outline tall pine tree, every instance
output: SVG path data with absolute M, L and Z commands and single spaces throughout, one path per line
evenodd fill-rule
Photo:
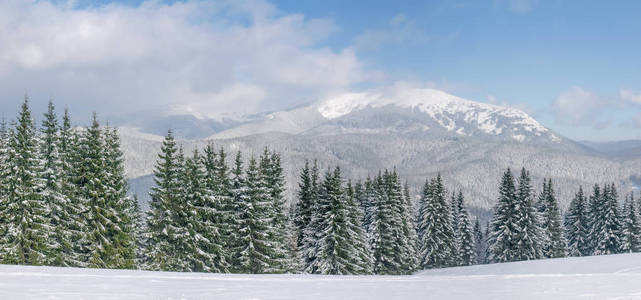
M 462 192 L 459 190 L 455 203 L 455 211 L 457 216 L 456 241 L 457 256 L 458 264 L 466 266 L 474 264 L 476 258 L 475 243 L 473 229 L 469 217 Z
M 445 191 L 440 174 L 430 182 L 426 182 L 421 200 L 418 221 L 418 231 L 420 246 L 419 251 L 420 267 L 424 269 L 429 268 L 435 268 L 451 266 L 455 264 L 456 260 L 454 231 L 451 226 L 451 217 L 450 206 L 445 198 Z
M 542 192 L 539 196 L 538 208 L 541 215 L 541 225 L 544 237 L 544 256 L 551 258 L 565 257 L 567 243 L 564 234 L 560 210 L 555 195 L 551 179 L 544 179 Z
M 593 255 L 602 255 L 619 253 L 621 250 L 622 241 L 621 240 L 622 226 L 618 206 L 618 195 L 614 184 L 610 185 L 606 184 L 603 188 L 599 202 L 600 203 L 596 211 L 592 234 L 595 239 L 595 247 Z
M 147 231 L 148 245 L 147 254 L 149 262 L 148 269 L 170 271 L 179 269 L 179 242 L 185 235 L 182 225 L 178 223 L 175 212 L 180 209 L 181 196 L 180 179 L 182 175 L 182 167 L 179 151 L 171 130 L 169 130 L 162 144 L 154 170 L 154 180 L 155 184 L 150 193 L 151 198 L 147 221 Z
M 49 213 L 47 205 L 40 192 L 44 187 L 44 183 L 40 177 L 43 164 L 38 151 L 38 139 L 27 96 L 26 95 L 18 117 L 15 129 L 9 137 L 8 160 L 11 171 L 5 179 L 8 193 L 2 206 L 4 234 L 0 240 L 0 249 L 3 263 L 39 265 L 48 263 L 47 254 L 51 252 L 49 240 Z
M 632 193 L 628 196 L 626 196 L 623 206 L 622 229 L 622 239 L 621 252 L 628 253 L 637 252 L 641 251 L 641 229 L 638 217 L 637 207 Z
M 565 235 L 568 247 L 568 255 L 573 256 L 587 256 L 591 254 L 591 251 L 589 241 L 589 230 L 590 226 L 589 221 L 590 216 L 588 203 L 583 191 L 581 186 L 571 202 L 564 218 Z
M 488 245 L 488 252 L 487 259 L 491 262 L 507 262 L 519 260 L 520 255 L 517 250 L 517 242 L 519 230 L 519 216 L 514 178 L 509 167 L 502 177 L 499 190 L 499 198 L 494 210 L 493 217 L 488 227 L 489 234 L 487 235 Z

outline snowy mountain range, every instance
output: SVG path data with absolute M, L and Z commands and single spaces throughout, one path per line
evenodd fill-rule
M 615 182 L 626 192 L 638 184 L 641 177 L 641 156 L 628 156 L 623 159 L 612 159 L 587 143 L 577 143 L 545 127 L 521 110 L 466 100 L 435 89 L 405 89 L 399 88 L 384 91 L 339 94 L 305 106 L 289 110 L 228 120 L 224 122 L 192 118 L 188 116 L 160 118 L 152 122 L 121 122 L 121 134 L 131 189 L 144 202 L 152 182 L 151 174 L 162 139 L 160 132 L 177 128 L 186 151 L 212 143 L 229 151 L 260 153 L 265 146 L 283 152 L 283 160 L 289 186 L 288 193 L 291 199 L 295 191 L 298 173 L 305 159 L 317 159 L 323 168 L 338 164 L 352 178 L 364 178 L 382 168 L 395 168 L 417 189 L 425 179 L 440 172 L 451 190 L 462 190 L 480 215 L 494 204 L 500 174 L 507 167 L 530 169 L 535 181 L 547 177 L 554 178 L 562 206 L 566 205 L 579 185 L 590 186 L 596 183 Z
M 346 133 L 392 133 L 429 135 L 433 136 L 450 134 L 463 137 L 497 137 L 501 139 L 510 139 L 521 142 L 532 141 L 551 143 L 558 143 L 562 141 L 559 136 L 543 126 L 521 110 L 466 100 L 435 89 L 397 89 L 392 92 L 384 93 L 367 92 L 361 93 L 349 93 L 338 95 L 308 106 L 287 111 L 277 112 L 266 115 L 264 119 L 257 122 L 252 122 L 224 130 L 211 136 L 212 139 L 232 138 L 267 132 L 281 132 L 292 134 L 328 135 Z

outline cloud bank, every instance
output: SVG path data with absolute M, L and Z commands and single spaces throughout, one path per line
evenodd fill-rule
M 604 129 L 614 125 L 621 127 L 641 128 L 641 97 L 641 93 L 637 93 L 633 91 L 624 89 L 620 90 L 618 95 L 601 96 L 580 87 L 572 87 L 571 89 L 561 92 L 555 100 L 552 106 L 552 111 L 558 123 L 574 127 L 578 127 L 582 126 L 594 129 Z
M 353 85 L 379 79 L 382 73 L 368 70 L 351 48 L 331 49 L 320 44 L 337 29 L 331 19 L 309 19 L 299 14 L 284 14 L 265 1 L 225 1 L 221 2 L 191 1 L 164 4 L 159 1 L 144 2 L 138 6 L 110 4 L 79 9 L 72 2 L 57 4 L 45 1 L 8 0 L 0 2 L 0 88 L 3 92 L 0 99 L 3 108 L 16 106 L 23 93 L 28 92 L 35 98 L 54 97 L 60 105 L 64 104 L 76 109 L 116 112 L 157 109 L 173 113 L 190 113 L 205 117 L 214 117 L 224 113 L 252 113 L 265 110 L 280 109 L 319 98 L 327 92 L 349 89 Z

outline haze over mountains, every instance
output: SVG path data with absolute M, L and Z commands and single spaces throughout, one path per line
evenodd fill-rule
M 305 159 L 318 159 L 322 169 L 338 164 L 350 178 L 364 178 L 383 168 L 396 167 L 402 177 L 407 179 L 417 195 L 425 179 L 441 172 L 450 191 L 461 189 L 477 214 L 491 209 L 496 199 L 499 176 L 506 167 L 520 168 L 525 167 L 532 172 L 536 189 L 543 177 L 552 177 L 562 207 L 566 206 L 579 185 L 588 188 L 597 183 L 614 182 L 621 187 L 620 195 L 641 185 L 641 153 L 638 142 L 624 142 L 626 146 L 576 142 L 546 128 L 521 110 L 467 100 L 433 89 L 397 89 L 370 92 L 340 94 L 303 107 L 260 115 L 204 120 L 190 116 L 144 117 L 132 121 L 119 122 L 131 191 L 139 196 L 144 205 L 148 199 L 147 192 L 153 182 L 151 175 L 163 134 L 171 127 L 181 139 L 187 153 L 197 147 L 212 143 L 231 152 L 241 149 L 249 149 L 257 155 L 267 146 L 282 153 L 288 184 L 287 194 L 291 200 L 295 192 L 299 172 Z

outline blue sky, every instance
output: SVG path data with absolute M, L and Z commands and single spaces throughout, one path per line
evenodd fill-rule
M 580 139 L 618 139 L 639 137 L 641 128 L 620 123 L 634 117 L 641 109 L 641 105 L 621 105 L 621 90 L 639 91 L 641 87 L 641 21 L 638 14 L 641 9 L 640 1 L 488 1 L 407 1 L 399 4 L 389 1 L 372 1 L 366 5 L 353 1 L 286 1 L 275 2 L 281 9 L 317 17 L 329 16 L 334 19 L 340 29 L 328 42 L 333 47 L 344 47 L 368 36 L 372 39 L 380 38 L 357 48 L 358 55 L 374 67 L 382 69 L 394 80 L 420 80 L 436 82 L 460 96 L 478 100 L 494 99 L 525 109 L 546 125 L 568 136 Z M 594 110 L 603 111 L 576 125 L 564 120 L 565 114 L 554 110 L 554 104 L 559 95 L 576 87 L 590 92 L 605 106 L 595 105 Z M 587 105 L 577 98 L 577 105 Z
M 32 26 L 26 35 L 4 37 L 0 34 L 0 41 L 23 50 L 16 60 L 25 63 L 6 67 L 19 77 L 43 80 L 42 86 L 19 86 L 15 93 L 29 91 L 35 98 L 60 97 L 71 103 L 89 103 L 73 97 L 99 98 L 91 105 L 101 109 L 100 93 L 128 104 L 140 102 L 133 110 L 168 107 L 181 112 L 223 111 L 232 103 L 243 103 L 240 113 L 279 109 L 315 100 L 328 91 L 359 90 L 405 82 L 435 87 L 468 99 L 512 106 L 523 109 L 549 128 L 573 139 L 608 140 L 641 138 L 641 21 L 638 17 L 641 1 L 551 1 L 519 0 L 469 1 L 225 1 L 221 2 L 165 1 L 39 1 L 28 4 L 13 1 L 3 11 L 16 17 L 47 15 L 48 22 L 25 24 L 20 28 Z M 47 55 L 61 48 L 31 50 L 38 40 L 52 35 L 59 38 L 53 42 L 81 41 L 67 54 Z M 61 72 L 84 83 L 77 85 L 45 83 L 50 72 Z M 127 92 L 115 93 L 113 88 L 82 89 L 100 82 Z M 281 64 L 283 70 L 265 71 Z M 115 51 L 101 51 L 107 47 L 119 48 Z M 150 88 L 167 89 L 149 93 Z M 132 99 L 157 99 L 152 102 Z M 32 34 L 34 41 L 25 42 Z M 41 36 L 32 32 L 44 31 Z

